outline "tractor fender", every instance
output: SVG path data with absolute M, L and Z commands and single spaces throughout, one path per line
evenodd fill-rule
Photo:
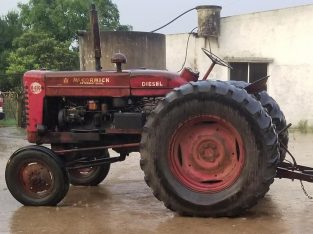
M 266 91 L 267 87 L 267 83 L 268 79 L 270 76 L 265 76 L 267 77 L 264 77 L 250 84 L 244 88 L 249 94 L 254 94 L 264 91 Z

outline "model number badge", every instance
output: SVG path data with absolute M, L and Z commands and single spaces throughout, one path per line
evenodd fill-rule
M 37 82 L 33 82 L 30 86 L 30 90 L 33 94 L 37 94 L 36 95 L 41 93 L 42 89 L 42 88 L 41 84 Z

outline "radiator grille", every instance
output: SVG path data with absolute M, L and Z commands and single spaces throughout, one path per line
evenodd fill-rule
M 29 125 L 29 101 L 28 92 L 28 88 L 26 85 L 24 88 L 24 99 L 25 109 L 26 123 L 27 128 Z

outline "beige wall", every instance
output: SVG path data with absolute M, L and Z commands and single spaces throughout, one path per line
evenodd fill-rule
M 306 6 L 235 16 L 227 17 L 221 19 L 221 34 L 217 41 L 213 37 L 210 41 L 212 51 L 222 58 L 229 61 L 269 61 L 268 72 L 271 76 L 268 86 L 268 91 L 277 101 L 280 105 L 286 116 L 287 120 L 295 125 L 301 120 L 308 120 L 311 125 L 313 124 L 313 5 Z M 175 35 L 167 35 L 166 40 L 166 50 L 167 69 L 174 71 L 178 71 L 183 62 L 188 34 L 177 34 Z M 201 52 L 201 47 L 209 48 L 209 41 L 202 38 L 191 36 L 188 53 L 188 57 L 186 66 L 200 71 L 203 76 L 211 61 Z M 214 79 L 229 80 L 229 71 L 222 67 L 216 67 L 210 78 Z
M 101 47 L 102 56 L 101 61 L 101 66 L 106 70 L 115 70 L 115 65 L 111 63 L 111 58 L 114 53 L 122 52 L 127 58 L 127 64 L 123 65 L 123 69 L 138 68 L 147 67 L 145 68 L 160 69 L 165 69 L 166 65 L 165 57 L 165 35 L 161 34 L 144 32 L 124 31 L 108 31 L 100 33 Z M 79 37 L 80 55 L 80 70 L 95 70 L 94 48 L 93 39 L 90 32 L 86 32 Z

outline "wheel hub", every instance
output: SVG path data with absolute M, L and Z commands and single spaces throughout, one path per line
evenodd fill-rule
M 206 169 L 214 167 L 217 164 L 222 161 L 223 157 L 225 154 L 224 148 L 222 143 L 218 139 L 213 136 L 207 135 L 202 135 L 204 136 L 200 136 L 196 139 L 191 139 L 196 141 L 191 143 L 192 146 L 190 155 L 194 158 L 193 161 L 195 161 L 201 167 L 205 167 Z
M 30 163 L 26 165 L 24 165 L 20 171 L 20 177 L 24 188 L 27 192 L 33 196 L 39 197 L 43 197 L 48 194 L 51 189 L 53 185 L 53 181 L 54 181 L 51 173 L 48 168 L 44 165 L 40 163 L 36 162 L 32 163 Z
M 219 152 L 217 151 L 217 147 L 213 142 L 209 141 L 208 141 L 200 144 L 198 151 L 198 157 L 199 159 L 204 161 L 213 163 L 217 158 L 219 156 Z
M 193 190 L 204 192 L 216 192 L 224 189 L 232 185 L 236 181 L 240 174 L 244 164 L 244 149 L 242 139 L 235 128 L 228 122 L 216 116 L 203 115 L 192 118 L 183 123 L 175 132 L 171 140 L 169 158 L 171 169 L 176 178 L 184 185 Z

